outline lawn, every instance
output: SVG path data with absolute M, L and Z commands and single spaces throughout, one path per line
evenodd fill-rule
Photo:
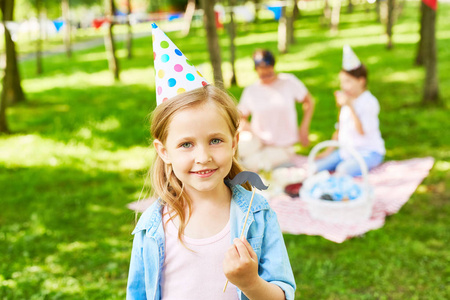
M 122 82 L 115 83 L 108 69 L 103 47 L 76 52 L 69 60 L 63 55 L 45 57 L 43 61 L 44 74 L 37 76 L 35 62 L 31 60 L 21 62 L 20 67 L 27 102 L 8 109 L 8 120 L 12 135 L 0 137 L 0 299 L 124 299 L 135 215 L 125 205 L 139 197 L 146 173 L 154 153 L 149 147 L 148 114 L 155 107 L 155 91 L 153 79 L 151 36 L 134 40 L 134 58 L 127 61 L 123 43 L 118 43 Z M 297 148 L 299 153 L 306 154 L 317 142 L 330 138 L 337 113 L 332 94 L 338 87 L 337 73 L 340 69 L 342 46 L 349 43 L 369 70 L 369 88 L 381 103 L 381 130 L 387 146 L 386 160 L 394 160 L 433 156 L 435 164 L 429 175 L 398 214 L 388 217 L 384 227 L 338 245 L 318 236 L 284 235 L 297 283 L 296 298 L 315 299 L 450 299 L 450 227 L 449 223 L 450 207 L 450 108 L 450 3 L 440 3 L 437 22 L 440 92 L 444 104 L 437 107 L 425 107 L 420 104 L 423 87 L 424 69 L 413 65 L 419 29 L 418 2 L 407 1 L 394 29 L 394 49 L 387 51 L 384 27 L 377 21 L 373 6 L 368 13 L 361 5 L 351 14 L 343 12 L 339 34 L 333 34 L 319 25 L 320 10 L 306 10 L 296 24 L 296 44 L 291 47 L 289 53 L 278 57 L 277 70 L 294 74 L 304 81 L 317 103 L 311 129 L 311 148 Z M 276 49 L 277 23 L 263 19 L 259 25 L 240 25 L 237 40 L 238 87 L 230 87 L 231 91 L 238 100 L 244 86 L 256 79 L 250 55 L 257 46 Z M 207 78 L 212 78 L 203 30 L 195 27 L 190 36 L 184 39 L 177 32 L 168 34 Z M 228 39 L 226 32 L 220 32 L 225 82 L 230 78 Z

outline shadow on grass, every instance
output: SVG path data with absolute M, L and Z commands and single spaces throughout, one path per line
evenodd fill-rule
M 4 187 L 2 191 L 2 218 L 0 222 L 0 261 L 2 265 L 0 295 L 6 299 L 62 298 L 67 299 L 123 299 L 128 269 L 132 228 L 134 223 L 134 214 L 124 206 L 133 199 L 129 196 L 138 188 L 131 184 L 127 174 L 110 173 L 98 171 L 93 175 L 70 167 L 8 168 L 0 166 L 0 186 Z M 126 175 L 128 184 L 123 183 Z

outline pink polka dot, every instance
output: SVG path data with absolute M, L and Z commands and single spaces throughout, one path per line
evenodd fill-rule
M 174 67 L 174 69 L 176 72 L 180 72 L 184 69 L 183 68 L 180 64 L 176 64 Z
M 162 92 L 162 87 L 160 86 L 158 86 L 157 91 L 157 92 L 159 96 Z
M 154 60 L 156 58 L 156 54 L 157 53 L 153 52 Z
M 162 102 L 164 102 L 169 99 L 166 97 L 164 98 L 163 98 Z
M 203 81 L 202 80 L 202 85 L 205 86 L 207 85 L 207 82 Z

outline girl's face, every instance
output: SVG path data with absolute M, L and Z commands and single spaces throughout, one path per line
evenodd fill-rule
M 342 71 L 339 73 L 340 85 L 341 89 L 347 96 L 348 97 L 352 99 L 358 97 L 361 93 L 365 91 L 366 79 L 363 77 L 357 78 L 348 74 L 348 73 Z
M 164 144 L 157 140 L 154 143 L 157 152 L 166 164 L 171 164 L 176 177 L 184 184 L 184 189 L 191 197 L 197 193 L 213 193 L 218 192 L 225 187 L 224 179 L 230 171 L 232 164 L 232 160 L 237 148 L 237 137 L 232 135 L 226 121 L 214 103 L 205 103 L 207 104 L 183 110 L 175 114 L 169 126 L 167 139 Z

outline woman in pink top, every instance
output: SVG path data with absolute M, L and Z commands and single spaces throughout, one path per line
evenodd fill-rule
M 292 146 L 299 141 L 305 146 L 309 144 L 308 134 L 314 108 L 314 102 L 305 85 L 292 74 L 282 73 L 277 74 L 274 69 L 275 59 L 271 52 L 267 50 L 257 50 L 253 55 L 256 71 L 260 80 L 244 89 L 238 107 L 242 115 L 240 141 L 240 158 L 243 165 L 250 170 L 269 169 L 281 164 L 288 162 L 293 152 Z M 298 127 L 297 119 L 296 102 L 302 103 L 304 115 L 301 123 Z M 251 115 L 251 122 L 247 121 Z

